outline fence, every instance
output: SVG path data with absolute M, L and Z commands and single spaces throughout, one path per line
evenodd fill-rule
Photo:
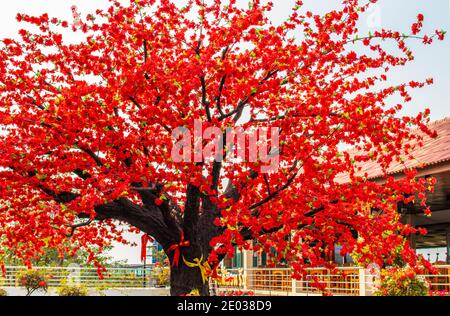
M 212 287 L 219 293 L 233 290 L 252 291 L 258 295 L 303 296 L 321 295 L 325 292 L 337 296 L 369 296 L 373 294 L 374 286 L 377 277 L 368 270 L 356 267 L 341 267 L 334 271 L 323 269 L 309 269 L 300 281 L 292 278 L 292 270 L 280 268 L 271 269 L 265 268 L 222 270 L 220 278 L 211 282 Z M 48 286 L 57 287 L 66 282 L 70 281 L 84 285 L 89 288 L 120 289 L 125 289 L 129 288 L 138 289 L 165 286 L 167 281 L 161 282 L 161 268 L 108 268 L 104 275 L 104 279 L 100 278 L 95 268 L 67 267 L 39 267 L 50 277 Z M 428 281 L 432 292 L 450 293 L 450 266 L 438 266 L 438 275 L 427 275 L 421 276 Z M 0 287 L 20 287 L 17 274 L 27 269 L 23 267 L 6 267 L 4 275 L 0 274 Z
M 437 266 L 438 273 L 436 275 L 432 275 L 424 276 L 430 284 L 431 291 L 434 292 L 445 292 L 447 296 L 450 292 L 450 266 Z
M 323 269 L 308 269 L 306 273 L 301 280 L 296 280 L 292 278 L 292 272 L 289 268 L 283 269 L 235 269 L 227 270 L 213 285 L 217 292 L 223 292 L 239 290 L 244 291 L 251 291 L 258 295 L 303 296 L 314 295 L 321 295 L 325 293 L 337 296 L 368 296 L 373 295 L 375 283 L 378 277 L 368 270 L 356 267 L 341 267 L 334 271 Z M 437 275 L 424 275 L 419 277 L 425 278 L 430 285 L 430 292 L 450 293 L 450 266 L 439 266 Z
M 48 282 L 49 287 L 56 287 L 60 286 L 65 282 L 71 282 L 84 285 L 89 288 L 141 288 L 162 286 L 160 278 L 158 278 L 158 270 L 150 268 L 109 268 L 103 274 L 103 278 L 100 277 L 95 268 L 67 267 L 37 267 L 36 269 L 44 271 L 49 277 Z M 22 271 L 27 270 L 26 267 L 6 267 L 4 275 L 0 274 L 0 287 L 20 287 L 18 276 Z

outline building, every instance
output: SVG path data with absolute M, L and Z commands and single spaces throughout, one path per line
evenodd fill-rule
M 160 253 L 163 249 L 163 248 L 160 244 L 155 241 L 152 241 L 147 244 L 146 259 L 146 265 L 153 265 L 157 263 L 162 263 L 163 258 L 160 254 Z

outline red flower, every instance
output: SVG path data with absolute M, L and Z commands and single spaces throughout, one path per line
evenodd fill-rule
M 41 287 L 46 287 L 47 285 L 48 284 L 44 281 L 41 281 L 37 284 Z
M 422 235 L 426 235 L 428 232 L 426 228 L 421 228 L 421 227 L 417 229 L 420 234 Z
M 414 23 L 411 28 L 412 34 L 415 35 L 419 33 L 421 28 L 421 24 L 419 23 Z
M 439 40 L 444 40 L 445 38 L 445 36 L 446 32 L 442 31 L 436 31 L 436 33 L 438 37 Z
M 159 206 L 163 204 L 163 200 L 160 198 L 158 198 L 154 200 L 155 205 Z

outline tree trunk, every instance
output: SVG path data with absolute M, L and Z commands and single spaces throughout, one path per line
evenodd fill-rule
M 180 262 L 178 267 L 171 267 L 170 282 L 171 287 L 170 290 L 170 295 L 175 296 L 185 295 L 190 293 L 195 290 L 198 290 L 198 293 L 202 296 L 208 296 L 210 295 L 208 282 L 203 283 L 201 272 L 197 266 L 192 268 L 187 266 L 182 262 Z

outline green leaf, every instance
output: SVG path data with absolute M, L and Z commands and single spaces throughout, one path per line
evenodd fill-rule
M 47 175 L 43 174 L 38 174 L 40 173 L 36 174 L 36 178 L 39 180 L 45 180 L 47 177 Z

